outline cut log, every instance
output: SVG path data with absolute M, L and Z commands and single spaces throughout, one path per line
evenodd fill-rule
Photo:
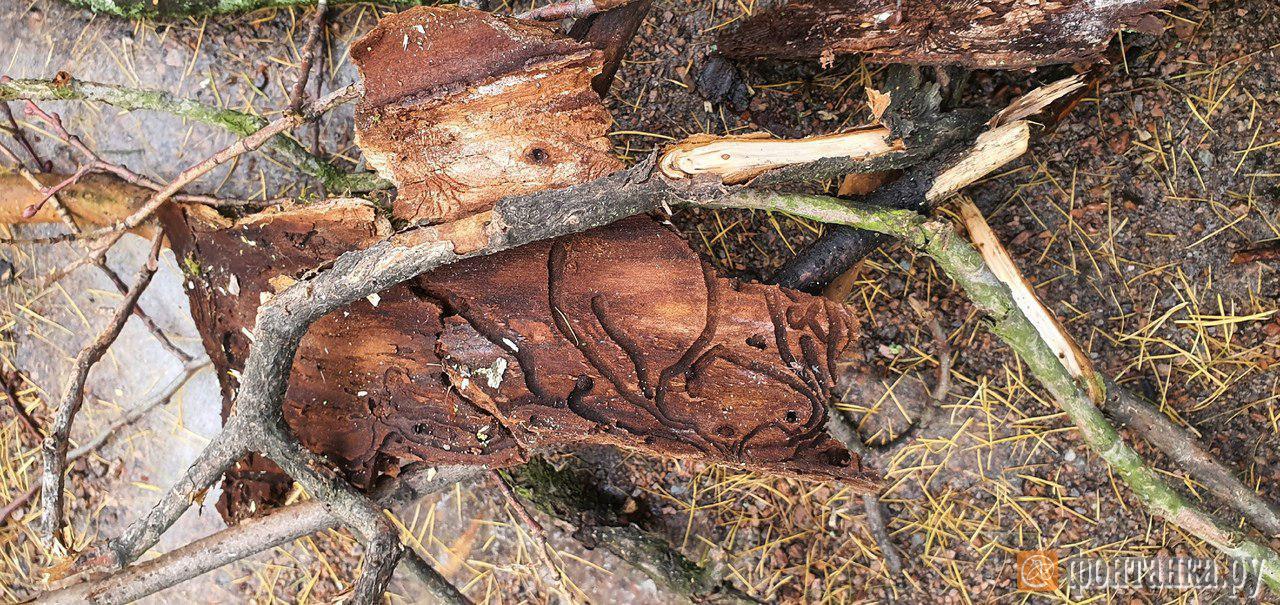
M 396 219 L 413 222 L 443 222 L 485 210 L 501 197 L 570 186 L 620 169 L 606 136 L 611 119 L 590 84 L 601 68 L 603 54 L 589 46 L 558 35 L 545 26 L 458 7 L 418 8 L 385 17 L 371 32 L 353 44 L 351 54 L 365 81 L 365 95 L 356 108 L 356 136 L 369 164 L 399 187 L 392 213 Z
M 745 284 L 717 277 L 677 235 L 642 216 L 598 230 L 451 265 L 324 317 L 309 330 L 296 357 L 284 417 L 305 445 L 334 459 L 360 486 L 408 461 L 501 467 L 521 462 L 530 451 L 576 444 L 608 444 L 653 454 L 703 460 L 801 478 L 842 480 L 862 490 L 874 485 L 874 477 L 824 430 L 835 362 L 848 359 L 857 324 L 845 306 L 775 287 Z M 382 237 L 388 226 L 366 203 L 346 201 L 262 214 L 228 226 L 193 209 L 168 211 L 165 226 L 187 270 L 193 313 L 227 395 L 237 389 L 236 376 L 251 343 L 248 337 L 259 304 L 311 268 Z M 251 461 L 239 468 L 232 496 L 248 503 L 280 495 L 283 487 Z
M 754 15 L 735 30 L 721 35 L 717 43 L 722 54 L 735 58 L 831 59 L 841 54 L 864 53 L 872 60 L 900 63 L 948 64 L 991 69 L 1020 69 L 1087 59 L 1102 51 L 1112 36 L 1121 28 L 1159 29 L 1159 21 L 1151 14 L 1171 3 L 1167 0 L 1061 0 L 1054 2 L 1029 2 L 1021 0 L 907 0 L 899 4 L 892 0 L 800 0 Z

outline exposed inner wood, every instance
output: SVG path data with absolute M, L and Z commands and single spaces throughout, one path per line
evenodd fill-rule
M 296 354 L 283 416 L 306 447 L 330 457 L 361 487 L 411 461 L 500 467 L 519 463 L 533 450 L 580 444 L 607 444 L 654 454 L 709 461 L 794 477 L 842 480 L 857 489 L 872 489 L 877 477 L 824 431 L 836 362 L 859 363 L 848 351 L 858 325 L 843 305 L 790 291 L 718 278 L 678 236 L 647 218 L 634 218 L 612 226 L 450 265 L 333 312 L 312 326 Z M 417 8 L 385 19 L 351 51 L 366 78 L 366 96 L 357 109 L 357 131 L 370 162 L 396 181 L 400 191 L 388 218 L 358 199 L 271 210 L 231 223 L 200 207 L 167 209 L 164 224 L 188 274 L 193 313 L 227 395 L 235 392 L 258 306 L 297 279 L 340 255 L 388 237 L 392 220 L 440 222 L 459 254 L 485 245 L 493 203 L 503 197 L 586 182 L 618 167 L 604 135 L 609 119 L 591 85 L 601 54 L 542 28 L 463 8 Z M 287 493 L 289 481 L 264 460 L 251 458 L 237 466 L 227 483 L 224 511 L 236 517 Z
M 875 60 L 929 64 L 954 64 L 977 68 L 1015 69 L 1083 60 L 1102 51 L 1111 37 L 1122 28 L 1158 29 L 1161 25 L 1151 14 L 1171 3 L 1166 0 L 1064 0 L 1037 2 L 1018 0 L 906 0 L 900 4 L 894 0 L 799 0 L 753 15 L 737 29 L 722 34 L 717 42 L 720 51 L 731 57 L 811 58 L 827 61 L 839 54 L 865 53 Z
M 703 135 L 691 137 L 668 148 L 660 158 L 660 167 L 667 176 L 674 178 L 685 178 L 707 175 L 717 177 L 727 184 L 741 183 L 771 169 L 783 166 L 809 163 L 828 158 L 844 157 L 862 159 L 902 150 L 901 141 L 890 141 L 890 131 L 883 127 L 871 127 L 838 134 L 788 140 L 774 138 L 764 133 L 725 137 Z
M 1016 121 L 979 134 L 972 149 L 958 161 L 938 174 L 925 194 L 926 201 L 938 201 L 964 188 L 1025 153 L 1028 147 L 1030 133 L 1029 124 L 1024 121 Z
M 312 327 L 298 352 L 287 396 L 285 419 L 305 445 L 334 459 L 361 486 L 408 461 L 502 466 L 519 463 L 529 450 L 578 444 L 608 444 L 655 454 L 713 461 L 787 476 L 843 480 L 862 490 L 874 485 L 874 476 L 823 430 L 837 361 L 855 361 L 846 350 L 858 332 L 848 309 L 827 300 L 769 286 L 745 284 L 717 277 L 678 236 L 647 218 L 633 218 L 610 227 L 454 264 L 328 315 Z M 303 273 L 346 250 L 365 246 L 384 235 L 387 225 L 365 203 L 347 201 L 261 214 L 230 226 L 210 225 L 193 213 L 167 212 L 166 226 L 189 273 L 193 313 L 227 394 L 237 389 L 236 374 L 251 345 L 248 335 L 259 304 Z M 277 495 L 286 487 L 256 460 L 241 464 L 231 486 L 231 510 Z
M 569 186 L 620 169 L 606 136 L 611 119 L 591 85 L 604 57 L 600 51 L 555 33 L 544 26 L 459 7 L 422 7 L 388 16 L 352 46 L 351 56 L 365 79 L 366 95 L 357 105 L 355 132 L 369 164 L 399 187 L 393 210 L 394 218 L 415 222 L 443 222 L 485 209 L 500 197 Z
M 988 224 L 980 211 L 971 200 L 961 197 L 955 205 L 962 222 L 992 273 L 1010 289 L 1014 301 L 1067 370 L 1082 386 L 1096 403 L 1102 403 L 1105 394 L 1101 381 L 1088 357 L 1058 319 L 1043 303 L 1035 292 L 1034 287 L 1020 272 L 1008 252 Z

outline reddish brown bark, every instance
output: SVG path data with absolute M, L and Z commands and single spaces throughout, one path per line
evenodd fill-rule
M 613 226 L 451 265 L 329 314 L 313 325 L 297 350 L 284 406 L 284 418 L 306 447 L 331 457 L 360 487 L 405 463 L 513 465 L 533 450 L 583 444 L 607 444 L 654 454 L 703 460 L 796 477 L 843 480 L 858 489 L 871 489 L 875 477 L 824 431 L 835 366 L 856 334 L 856 324 L 844 306 L 771 286 L 748 285 L 716 277 L 679 237 L 648 218 L 635 218 Z M 502 196 L 575 185 L 617 168 L 602 133 L 608 117 L 591 87 L 600 53 L 536 27 L 466 9 L 419 8 L 387 18 L 352 50 L 366 77 L 366 96 L 357 110 L 357 128 L 367 156 L 401 184 L 391 219 L 445 221 L 456 243 L 480 226 L 493 203 Z M 390 234 L 390 222 L 366 202 L 346 200 L 259 213 L 233 224 L 201 206 L 169 211 L 164 219 L 174 249 L 187 269 L 193 313 L 227 395 L 235 392 L 258 306 L 291 283 L 347 251 L 366 247 Z M 287 492 L 287 480 L 261 459 L 249 459 L 232 472 L 223 505 L 237 515 Z
M 356 135 L 368 162 L 384 176 L 397 184 L 399 192 L 393 207 L 394 216 L 402 220 L 436 222 L 451 220 L 489 208 L 500 197 L 574 185 L 620 169 L 605 135 L 612 120 L 591 87 L 591 79 L 600 72 L 603 54 L 586 45 L 555 34 L 545 26 L 458 7 L 417 8 L 386 17 L 370 33 L 353 44 L 351 55 L 365 80 L 366 92 L 356 111 Z
M 848 309 L 817 297 L 715 277 L 679 237 L 647 218 L 635 218 L 607 228 L 452 265 L 326 316 L 312 327 L 298 352 L 288 392 L 284 417 L 306 446 L 333 458 L 361 485 L 407 461 L 502 466 L 519 463 L 530 450 L 580 444 L 608 444 L 655 454 L 705 460 L 796 477 L 843 479 L 860 488 L 870 488 L 874 477 L 825 433 L 825 405 L 831 394 L 833 368 L 857 333 Z M 236 372 L 250 348 L 247 335 L 259 302 L 307 271 L 346 250 L 365 246 L 382 235 L 386 224 L 362 203 L 341 202 L 254 217 L 231 226 L 171 211 L 166 222 L 176 252 L 186 261 L 193 313 L 227 394 L 236 390 Z M 267 467 L 252 459 L 239 467 L 229 488 L 233 504 L 269 499 L 288 488 Z
M 1122 28 L 1160 29 L 1160 23 L 1151 14 L 1170 3 L 1166 0 L 1065 0 L 1038 2 L 1019 0 L 906 0 L 899 5 L 895 0 L 799 0 L 749 17 L 738 29 L 722 34 L 717 44 L 721 52 L 736 58 L 754 57 L 828 59 L 840 54 L 865 53 L 873 60 L 903 63 L 952 64 L 977 68 L 1016 69 L 1081 60 L 1101 52 L 1113 35 Z

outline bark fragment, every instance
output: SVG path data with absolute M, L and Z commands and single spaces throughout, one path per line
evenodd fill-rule
M 306 447 L 332 458 L 361 486 L 409 461 L 501 467 L 522 462 L 527 451 L 577 444 L 608 444 L 660 455 L 675 455 L 803 478 L 842 479 L 863 490 L 873 485 L 872 476 L 824 431 L 834 365 L 856 334 L 856 323 L 843 306 L 776 287 L 744 284 L 716 277 L 678 236 L 644 217 L 589 232 L 457 263 L 325 316 L 306 334 L 292 370 L 284 418 Z M 186 259 L 194 315 L 228 396 L 237 389 L 236 377 L 251 344 L 246 336 L 263 299 L 346 250 L 364 247 L 382 234 L 386 224 L 365 204 L 347 201 L 256 216 L 227 227 L 189 213 L 184 218 L 170 212 L 166 225 L 179 258 Z M 230 508 L 278 496 L 287 488 L 258 460 L 250 460 L 233 473 Z M 227 288 L 234 275 L 238 295 Z
M 397 220 L 435 222 L 451 220 L 489 208 L 500 197 L 572 185 L 599 177 L 622 167 L 612 155 L 606 135 L 611 119 L 591 85 L 593 77 L 601 72 L 602 52 L 557 34 L 544 26 L 457 7 L 423 7 L 388 16 L 375 29 L 352 45 L 351 55 L 365 80 L 365 95 L 356 108 L 356 138 L 370 164 L 400 188 L 392 211 Z
M 739 29 L 721 35 L 717 44 L 722 53 L 735 58 L 830 59 L 842 54 L 865 53 L 873 60 L 899 63 L 948 64 L 990 69 L 1021 69 L 1090 58 L 1103 50 L 1111 37 L 1120 29 L 1135 26 L 1167 4 L 1167 0 L 1061 0 L 1054 2 L 1026 2 L 1022 0 L 907 0 L 900 4 L 892 0 L 798 0 L 748 18 Z

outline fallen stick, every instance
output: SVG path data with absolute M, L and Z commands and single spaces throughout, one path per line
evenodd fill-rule
M 198 372 L 209 365 L 208 359 L 185 363 L 182 374 L 177 376 L 159 391 L 141 403 L 136 405 L 115 419 L 104 429 L 78 447 L 67 454 L 66 462 L 68 466 L 77 460 L 98 450 L 120 430 L 136 422 L 155 408 L 166 403 Z M 32 498 L 40 490 L 41 481 L 32 481 L 26 490 L 0 510 L 0 524 L 4 523 L 12 513 Z
M 1133 429 L 1167 455 L 1196 481 L 1205 485 L 1215 497 L 1229 505 L 1245 518 L 1247 522 L 1269 537 L 1280 537 L 1280 507 L 1260 497 L 1255 489 L 1251 489 L 1240 481 L 1235 474 L 1204 449 L 1186 430 L 1176 424 L 1165 414 L 1149 402 L 1107 378 L 1107 395 L 1103 403 L 1103 411 L 1120 425 Z
M 314 119 L 338 104 L 356 97 L 359 93 L 359 86 L 350 85 L 314 102 L 301 112 L 289 113 L 213 154 L 204 160 L 185 169 L 162 188 L 154 193 L 141 207 L 123 219 L 108 226 L 83 234 L 82 238 L 95 239 L 136 228 L 143 222 L 149 219 L 156 210 L 179 192 L 184 187 L 217 167 L 261 146 L 291 128 Z M 29 100 L 27 108 L 52 125 L 61 123 L 56 114 L 48 114 L 42 111 Z
M 842 224 L 894 236 L 931 257 L 969 296 L 972 301 L 991 320 L 990 330 L 1010 346 L 1078 427 L 1085 442 L 1121 477 L 1151 512 L 1256 570 L 1272 591 L 1280 592 L 1280 555 L 1270 547 L 1217 520 L 1169 486 L 1119 435 L 1092 399 L 1089 387 L 1080 384 L 1018 306 L 1008 287 L 988 267 L 982 256 L 947 224 L 927 218 L 909 210 L 876 208 L 827 197 L 796 194 L 763 194 L 755 192 L 741 192 L 708 206 L 721 208 L 742 207 L 783 211 L 816 221 Z
M 243 13 L 272 8 L 305 7 L 314 5 L 317 0 L 216 0 L 197 2 L 157 2 L 150 0 L 62 0 L 70 5 L 82 8 L 99 14 L 130 19 L 142 19 L 171 20 L 192 17 L 214 16 L 235 13 Z M 424 0 L 382 0 L 382 4 L 397 7 L 410 7 L 425 4 Z M 355 3 L 360 0 L 333 0 L 338 5 Z
M 136 405 L 115 419 L 103 430 L 67 455 L 68 466 L 77 460 L 95 452 L 119 430 L 132 424 L 160 405 L 164 405 L 195 375 L 209 365 L 209 361 L 188 362 L 183 367 L 183 373 L 176 377 L 144 402 Z M 4 523 L 14 511 L 23 505 L 40 491 L 41 481 L 32 481 L 25 491 L 0 510 L 0 523 Z
M 1184 431 L 1153 406 L 1096 372 L 1089 358 L 1053 314 L 1039 299 L 1029 281 L 1025 279 L 976 206 L 969 199 L 961 198 L 957 205 L 961 220 L 991 271 L 1010 289 L 1015 302 L 1066 369 L 1088 393 L 1093 402 L 1122 424 L 1128 424 L 1195 478 L 1206 485 L 1214 495 L 1234 508 L 1251 524 L 1268 536 L 1280 536 L 1280 509 L 1262 499 L 1205 451 Z
M 672 548 L 662 536 L 645 530 L 621 514 L 606 495 L 567 471 L 558 470 L 542 459 L 535 459 L 527 464 L 502 472 L 512 480 L 516 492 L 543 512 L 572 528 L 574 536 L 588 548 L 603 548 L 638 569 L 662 588 L 690 603 L 754 603 L 758 602 L 722 580 L 710 569 L 700 566 Z
M 572 18 L 583 18 L 620 7 L 637 0 L 566 0 L 559 2 L 555 2 L 515 15 L 519 19 L 549 21 L 557 21 Z
M 298 75 L 290 93 L 287 108 L 292 112 L 296 113 L 301 110 L 305 97 L 305 90 L 316 54 L 318 46 L 323 36 L 328 10 L 328 0 L 317 0 L 312 20 L 309 25 L 307 35 L 301 53 L 301 61 L 298 71 Z
M 128 293 L 103 331 L 77 355 L 73 369 L 73 375 L 64 390 L 55 417 L 43 444 L 43 508 L 41 522 L 41 536 L 51 550 L 61 545 L 61 534 L 63 527 L 63 490 L 67 451 L 72 425 L 84 399 L 85 384 L 89 372 L 116 339 L 158 267 L 158 258 L 164 234 L 157 234 L 153 239 L 150 252 Z
M 40 595 L 35 603 L 75 603 L 94 602 L 108 604 L 132 602 L 247 557 L 336 526 L 341 522 L 320 501 L 310 500 L 270 511 L 262 516 L 244 520 L 238 524 L 146 561 L 132 565 L 106 577 L 75 577 L 63 582 L 65 586 Z M 401 477 L 376 490 L 374 495 L 381 506 L 387 509 L 401 508 L 425 495 L 439 492 L 454 485 L 484 475 L 486 468 L 456 467 L 421 467 L 409 470 Z M 432 590 L 438 598 L 447 597 L 448 588 L 436 584 Z
M 1119 29 L 1137 27 L 1158 33 L 1161 24 L 1151 16 L 1171 2 L 1167 0 L 1119 0 L 1107 2 L 1084 0 L 1026 3 L 1015 0 L 998 0 L 979 3 L 959 1 L 911 0 L 799 0 L 754 14 L 735 29 L 723 32 L 716 43 L 721 52 L 733 58 L 817 59 L 828 65 L 836 56 L 859 52 L 878 62 L 958 65 L 978 69 L 1022 69 L 1054 63 L 1069 63 L 1093 57 L 1101 52 Z
M 899 209 L 923 210 L 989 174 L 996 169 L 1026 152 L 1030 134 L 1026 121 L 1014 121 L 979 135 L 971 148 L 930 160 L 909 171 L 895 182 L 879 188 L 864 199 L 867 204 Z M 843 226 L 834 226 L 812 245 L 785 263 L 770 280 L 782 286 L 808 291 L 820 290 L 876 247 L 890 240 L 887 235 Z

